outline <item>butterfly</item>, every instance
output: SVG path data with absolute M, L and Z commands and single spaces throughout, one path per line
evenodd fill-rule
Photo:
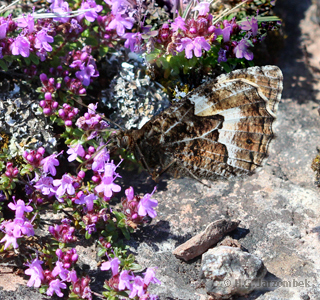
M 262 162 L 267 155 L 268 145 L 274 136 L 272 126 L 276 116 L 277 107 L 280 100 L 283 87 L 283 78 L 281 70 L 276 66 L 252 67 L 235 71 L 221 75 L 214 79 L 205 83 L 190 93 L 184 98 L 147 122 L 141 129 L 137 129 L 117 132 L 116 137 L 117 145 L 133 152 L 135 156 L 155 179 L 164 172 L 170 173 L 177 177 L 184 176 L 192 177 L 198 180 L 205 179 L 213 180 L 222 179 L 231 179 L 238 176 L 251 174 Z

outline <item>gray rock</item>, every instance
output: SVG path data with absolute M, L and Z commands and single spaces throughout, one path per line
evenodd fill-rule
M 214 296 L 215 299 L 228 299 L 234 295 L 244 295 L 248 294 L 254 290 L 255 283 L 264 278 L 267 272 L 267 271 L 261 259 L 256 256 L 246 252 L 241 251 L 241 249 L 227 246 L 220 246 L 209 250 L 202 255 L 201 275 L 206 281 L 207 294 Z

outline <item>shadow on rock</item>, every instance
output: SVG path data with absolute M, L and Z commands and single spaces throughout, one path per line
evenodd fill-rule
M 292 1 L 278 0 L 274 10 L 275 14 L 283 20 L 282 24 L 285 37 L 284 44 L 284 48 L 277 64 L 281 69 L 283 73 L 284 79 L 283 99 L 288 98 L 292 98 L 301 104 L 306 102 L 309 99 L 315 98 L 310 96 L 311 93 L 315 96 L 315 90 L 313 90 L 312 83 L 316 81 L 311 71 L 308 67 L 308 56 L 302 41 L 306 38 L 302 33 L 299 25 L 301 20 L 304 20 L 306 12 L 312 4 L 310 0 L 302 1 Z

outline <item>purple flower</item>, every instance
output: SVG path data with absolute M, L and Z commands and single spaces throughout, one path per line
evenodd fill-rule
M 24 28 L 28 28 L 28 32 L 29 34 L 33 32 L 34 30 L 34 19 L 32 15 L 30 14 L 26 15 L 28 16 L 22 16 L 22 17 L 17 19 L 17 26 L 20 27 Z
M 183 18 L 179 15 L 180 16 L 176 17 L 173 23 L 171 23 L 172 30 L 176 32 L 177 31 L 180 29 L 184 31 L 186 30 L 185 23 L 185 19 Z
M 68 161 L 71 162 L 75 160 L 78 156 L 83 157 L 85 156 L 85 151 L 83 147 L 79 142 L 78 144 L 74 145 L 68 149 L 67 154 L 69 154 Z
M 63 267 L 63 263 L 59 261 L 57 261 L 56 264 L 55 268 L 52 270 L 52 274 L 55 278 L 58 274 L 62 280 L 66 280 L 68 276 L 69 271 Z
M 58 297 L 63 297 L 63 292 L 62 294 L 61 289 L 66 289 L 67 287 L 67 285 L 59 280 L 60 279 L 54 279 L 56 280 L 52 280 L 49 284 L 49 287 L 46 293 L 49 296 L 53 296 L 53 295 L 55 292 Z
M 53 183 L 54 186 L 58 186 L 58 188 L 56 191 L 56 195 L 60 198 L 67 192 L 68 195 L 73 195 L 75 192 L 75 190 L 73 186 L 73 179 L 70 175 L 64 174 L 61 180 L 57 179 L 54 180 Z
M 8 25 L 8 23 L 7 22 L 3 22 L 0 26 L 0 39 L 4 39 L 6 36 Z
M 98 154 L 94 156 L 93 160 L 92 169 L 93 171 L 102 172 L 104 171 L 104 169 L 106 161 L 109 161 L 110 157 L 110 155 L 109 153 L 104 146 L 105 145 L 101 145 L 97 150 Z
M 153 268 L 147 268 L 146 273 L 144 273 L 144 284 L 148 285 L 147 286 L 151 283 L 157 284 L 161 284 L 161 282 L 155 277 L 155 273 Z
M 126 270 L 122 270 L 119 277 L 119 284 L 118 286 L 119 290 L 124 290 L 126 289 L 131 290 L 132 288 L 132 284 L 129 282 L 132 280 L 134 280 L 134 276 L 129 273 L 131 271 Z
M 117 166 L 114 165 L 113 161 L 110 163 L 106 163 L 105 166 L 105 170 L 104 174 L 102 178 L 102 182 L 94 190 L 98 193 L 103 193 L 106 198 L 111 198 L 113 194 L 113 192 L 120 192 L 121 188 L 120 186 L 112 182 L 118 177 L 120 177 L 119 174 L 115 173 Z
M 11 51 L 13 55 L 21 55 L 24 57 L 28 57 L 30 52 L 30 43 L 26 37 L 22 36 L 18 36 L 11 45 L 10 48 Z
M 102 263 L 101 268 L 102 271 L 105 271 L 111 269 L 112 271 L 113 276 L 117 275 L 119 272 L 119 268 L 120 260 L 116 257 L 106 262 Z
M 125 190 L 125 194 L 128 200 L 128 201 L 132 201 L 134 198 L 134 191 L 133 187 L 130 186 L 129 188 Z
M 248 17 L 247 16 L 247 21 L 242 22 L 240 25 L 241 29 L 246 31 L 250 31 L 252 32 L 252 36 L 256 36 L 258 32 L 258 23 L 256 18 L 254 17 L 252 17 L 250 21 Z
M 125 33 L 125 28 L 128 29 L 132 29 L 133 25 L 135 21 L 134 18 L 130 17 L 124 18 L 120 15 L 122 14 L 117 14 L 115 17 L 109 24 L 106 28 L 107 30 L 111 30 L 116 29 L 116 31 L 119 36 L 123 36 Z
M 11 244 L 14 248 L 18 248 L 17 238 L 21 238 L 23 234 L 24 235 L 30 236 L 34 235 L 34 232 L 33 227 L 31 223 L 28 219 L 21 218 L 17 218 L 13 220 L 15 221 L 5 221 L 1 223 L 0 229 L 5 231 L 5 236 L 1 239 L 0 243 L 2 242 L 6 242 L 4 248 L 5 249 L 9 247 Z
M 57 154 L 53 154 L 41 160 L 40 165 L 44 166 L 43 167 L 43 171 L 46 173 L 48 173 L 48 172 L 53 176 L 57 175 L 56 174 L 56 170 L 55 166 L 58 166 L 59 164 L 59 163 L 58 159 L 55 158 L 63 152 L 62 150 L 61 152 Z
M 78 204 L 86 204 L 87 210 L 90 211 L 93 209 L 94 200 L 98 199 L 98 197 L 94 194 L 93 193 L 86 195 L 82 195 L 80 198 L 75 200 L 75 203 Z
M 125 0 L 116 0 L 118 1 L 112 0 L 104 0 L 107 4 L 111 6 L 111 10 L 113 15 L 125 13 L 126 9 L 129 5 L 129 3 Z
M 129 49 L 133 52 L 138 52 L 140 51 L 140 47 L 142 39 L 142 37 L 141 33 L 137 32 L 138 33 L 125 33 L 122 37 L 126 39 L 124 46 L 127 48 L 131 48 Z
M 90 78 L 99 76 L 99 74 L 96 70 L 95 66 L 93 64 L 89 64 L 89 62 L 87 66 L 83 65 L 81 67 L 80 71 L 78 71 L 75 73 L 76 77 L 82 81 L 83 85 L 88 86 L 90 83 Z
M 223 42 L 229 42 L 230 38 L 230 35 L 233 28 L 232 24 L 228 23 L 225 22 L 225 27 L 223 29 L 219 28 L 216 28 L 215 31 L 214 31 L 217 36 L 220 35 L 224 36 L 223 37 Z
M 220 49 L 218 53 L 218 60 L 217 58 L 218 63 L 223 62 L 227 62 L 227 58 L 226 56 L 227 50 L 225 50 L 221 48 Z
M 151 197 L 155 191 L 156 190 L 156 186 L 151 194 L 147 193 L 140 201 L 138 205 L 138 215 L 141 216 L 146 216 L 147 214 L 152 218 L 156 217 L 157 215 L 156 211 L 153 208 L 157 206 L 158 204 L 157 200 L 153 199 L 151 199 Z
M 145 293 L 144 288 L 144 283 L 143 279 L 139 276 L 136 276 L 133 283 L 131 292 L 129 296 L 129 298 L 134 298 L 136 296 L 142 297 Z
M 30 268 L 26 270 L 25 269 L 25 274 L 31 276 L 27 284 L 29 287 L 33 286 L 38 288 L 41 284 L 41 282 L 44 278 L 44 274 L 41 264 L 44 263 L 37 258 L 30 263 L 25 264 Z
M 184 49 L 185 50 L 186 58 L 190 60 L 193 56 L 193 50 L 196 57 L 201 57 L 202 53 L 202 49 L 209 51 L 211 47 L 210 48 L 210 44 L 206 41 L 204 37 L 200 37 L 198 36 L 193 40 L 189 38 L 183 38 L 181 39 L 182 43 L 177 47 L 177 51 L 181 53 Z
M 80 21 L 84 16 L 88 22 L 94 22 L 97 17 L 99 12 L 102 11 L 103 7 L 101 5 L 97 5 L 94 0 L 87 0 L 86 2 L 82 2 L 80 9 L 78 9 L 78 12 L 80 12 L 83 10 L 89 10 L 85 12 L 77 17 L 78 21 Z
M 5 242 L 4 249 L 5 251 L 11 244 L 15 249 L 18 248 L 17 238 L 22 237 L 20 236 L 15 236 L 15 232 L 14 231 L 15 227 L 15 223 L 12 221 L 5 221 L 1 224 L 0 228 L 5 231 L 6 234 L 5 235 L 0 241 L 0 243 Z
M 249 41 L 245 39 L 242 39 L 238 44 L 233 50 L 234 53 L 237 58 L 244 58 L 248 60 L 252 60 L 253 58 L 253 53 L 247 49 L 251 46 L 251 45 Z
M 70 11 L 68 2 L 59 0 L 58 1 L 54 1 L 52 5 L 50 7 L 52 11 L 53 12 L 59 15 L 59 14 L 63 15 L 68 12 Z M 68 20 L 71 18 L 67 17 L 62 17 L 60 18 L 54 18 L 54 21 L 59 21 L 63 23 L 68 22 Z
M 199 11 L 199 15 L 205 15 L 209 12 L 210 8 L 210 6 L 211 2 L 201 2 L 197 4 L 193 9 L 193 10 L 197 10 Z
M 35 43 L 34 47 L 41 50 L 43 49 L 51 53 L 52 49 L 51 45 L 48 44 L 54 42 L 54 38 L 51 36 L 47 34 L 47 30 L 46 29 L 42 29 L 36 34 Z
M 33 209 L 30 205 L 26 206 L 24 201 L 20 199 L 16 202 L 18 203 L 12 203 L 12 202 L 8 204 L 8 206 L 11 210 L 15 210 L 15 217 L 18 218 L 24 218 L 24 214 L 25 212 L 29 212 L 33 211 Z
M 36 182 L 37 183 L 33 186 L 38 190 L 44 195 L 48 195 L 49 197 L 53 195 L 55 193 L 56 189 L 56 188 L 53 187 L 53 178 L 48 176 L 46 177 L 40 177 L 40 179 Z

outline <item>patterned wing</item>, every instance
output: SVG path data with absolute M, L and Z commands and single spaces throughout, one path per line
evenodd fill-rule
M 204 84 L 194 91 L 187 95 L 184 102 L 172 106 L 146 124 L 134 137 L 145 157 L 146 163 L 153 168 L 158 165 L 165 169 L 169 165 L 168 171 L 178 176 L 193 176 L 199 178 L 207 178 L 213 180 L 223 177 L 228 179 L 236 176 L 248 174 L 255 170 L 260 165 L 267 152 L 267 147 L 273 137 L 272 124 L 275 118 L 276 109 L 281 97 L 282 87 L 282 72 L 277 66 L 265 66 L 238 70 L 218 77 L 214 80 Z

